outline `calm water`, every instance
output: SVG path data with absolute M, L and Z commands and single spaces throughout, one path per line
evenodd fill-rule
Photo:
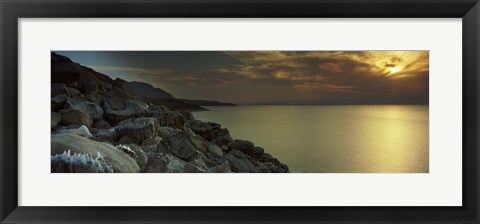
M 292 172 L 326 172 L 330 173 L 347 172 L 429 172 L 429 141 L 428 106 L 383 105 L 351 106 L 248 106 L 226 107 L 207 107 L 210 111 L 195 112 L 194 115 L 197 119 L 216 122 L 229 129 L 233 138 L 250 140 L 256 145 L 263 147 L 265 151 L 287 164 Z

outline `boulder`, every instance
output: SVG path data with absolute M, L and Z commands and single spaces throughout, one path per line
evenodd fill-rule
M 83 73 L 79 76 L 78 83 L 78 88 L 81 92 L 85 94 L 89 94 L 93 92 L 97 91 L 98 87 L 99 86 L 98 81 L 94 74 L 88 73 Z
M 128 81 L 118 78 L 117 77 L 114 81 L 114 84 L 118 87 L 130 94 L 133 94 L 133 89 L 130 85 Z
M 240 173 L 256 173 L 260 172 L 259 168 L 254 165 L 249 159 L 246 155 L 241 152 L 236 150 L 233 150 L 224 156 L 225 159 L 229 161 L 231 167 L 233 172 Z
M 105 120 L 106 120 L 111 124 L 116 124 L 120 122 L 130 118 L 145 117 L 149 115 L 150 113 L 148 109 L 148 105 L 142 101 L 138 100 L 126 100 L 123 109 L 115 109 L 106 101 L 104 101 L 102 105 L 105 113 Z
M 120 88 L 116 86 L 115 85 L 112 89 L 105 94 L 105 103 L 108 104 L 109 108 L 112 110 L 124 110 L 127 106 L 127 102 L 130 98 L 129 94 Z
M 99 129 L 110 129 L 111 127 L 109 123 L 103 120 L 94 120 L 92 126 L 93 127 Z
M 225 151 L 229 151 L 230 149 L 230 147 L 234 140 L 233 139 L 229 134 L 224 134 L 219 136 L 213 140 L 211 142 L 222 148 Z
M 164 153 L 158 153 L 149 158 L 145 172 L 150 173 L 194 173 L 198 171 L 195 166 L 176 157 L 170 154 Z
M 262 156 L 260 155 L 264 154 L 264 149 L 261 147 L 255 147 L 254 150 L 254 155 L 257 156 Z
M 155 104 L 151 104 L 148 109 L 150 110 L 148 111 L 155 112 L 155 111 L 158 112 L 169 111 L 169 109 L 167 107 Z
M 115 129 L 113 128 L 109 128 L 111 129 L 99 129 L 95 134 L 95 139 L 99 141 L 102 141 L 111 142 L 115 141 L 115 137 L 116 137 L 115 133 Z
M 218 165 L 212 167 L 208 169 L 208 172 L 211 173 L 231 173 L 232 171 L 230 165 L 231 164 L 227 161 L 224 161 L 224 162 Z
M 88 127 L 92 125 L 92 120 L 89 115 L 84 112 L 80 110 L 72 109 L 74 110 L 64 110 L 60 111 L 61 118 L 61 122 L 65 125 L 84 125 Z
M 97 104 L 93 102 L 82 100 L 74 100 L 77 98 L 72 98 L 72 99 L 69 104 L 72 109 L 74 109 L 82 111 L 90 116 L 93 120 L 97 120 L 102 119 L 104 112 L 102 108 Z
M 179 113 L 181 113 L 185 120 L 186 121 L 193 121 L 194 119 L 194 117 L 192 113 L 188 111 L 179 111 Z
M 232 144 L 231 147 L 236 150 L 240 151 L 247 155 L 252 156 L 254 155 L 255 151 L 255 147 L 253 143 L 249 141 L 236 139 Z
M 67 87 L 69 97 L 70 96 L 80 96 L 83 94 L 78 90 L 74 88 L 68 87 Z
M 210 143 L 208 146 L 208 152 L 209 152 L 213 155 L 218 157 L 222 157 L 223 155 L 223 150 L 221 148 L 214 144 Z
M 161 138 L 158 140 L 154 138 L 147 138 L 149 139 L 145 139 L 141 144 L 143 146 L 147 146 L 158 145 L 160 143 L 161 139 Z
M 159 136 L 163 138 L 167 138 L 178 133 L 180 132 L 176 129 L 174 129 L 170 127 L 160 127 Z
M 197 152 L 206 152 L 207 143 L 202 139 L 197 136 L 192 135 L 188 132 L 184 131 L 163 139 L 158 146 L 158 151 L 167 151 L 171 153 L 177 157 L 184 160 L 188 160 Z
M 151 113 L 151 116 L 156 118 L 159 122 L 161 126 L 165 126 L 175 128 L 182 128 L 185 122 L 183 115 L 181 113 L 174 111 L 164 111 L 158 112 L 160 111 L 155 111 Z
M 147 117 L 140 118 L 133 118 L 125 120 L 121 122 L 115 127 L 115 131 L 117 138 L 124 136 L 128 136 L 134 140 L 136 144 L 141 144 L 144 140 L 149 138 L 153 138 L 158 135 L 160 127 L 157 120 L 155 118 Z
M 61 133 L 70 133 L 79 135 L 86 138 L 92 138 L 93 136 L 90 132 L 88 128 L 84 125 L 82 125 L 78 128 L 74 129 L 63 129 L 58 132 Z
M 99 156 L 103 157 L 106 162 L 111 165 L 114 172 L 126 173 L 130 173 L 139 172 L 139 167 L 135 160 L 125 153 L 121 151 L 116 149 L 113 145 L 101 142 L 94 141 L 80 136 L 76 134 L 68 133 L 61 133 L 57 134 L 53 134 L 51 137 L 51 155 L 62 154 L 69 150 L 73 153 L 84 154 L 90 154 L 91 157 L 95 157 Z
M 202 153 L 198 153 L 198 151 L 196 151 L 196 152 L 192 158 L 188 160 L 188 162 L 195 166 L 198 172 L 207 172 L 209 168 L 213 163 L 203 154 Z
M 144 172 L 146 167 L 147 161 L 148 163 L 148 158 L 146 154 L 141 147 L 137 147 L 139 146 L 132 144 L 128 145 L 128 146 L 133 153 L 135 154 L 135 158 L 134 158 L 138 165 L 140 169 L 140 172 Z
M 55 112 L 51 112 L 51 128 L 52 130 L 56 128 L 58 124 L 61 120 L 61 116 L 57 113 Z
M 69 99 L 69 97 L 68 96 L 64 94 L 59 94 L 61 95 L 57 95 L 51 98 L 51 110 L 54 111 L 58 111 L 64 108 L 67 103 Z
M 138 142 L 135 139 L 127 135 L 125 135 L 121 137 L 118 141 L 119 144 L 135 144 Z
M 228 147 L 232 144 L 233 140 L 230 135 L 228 130 L 224 128 L 221 128 L 220 124 L 215 123 L 211 122 L 205 122 L 197 120 L 189 120 L 191 121 L 187 121 L 187 126 L 195 133 L 199 135 L 206 140 L 215 144 L 220 147 L 224 146 L 224 145 Z
M 120 144 L 115 146 L 117 147 L 116 148 L 121 151 L 122 151 L 131 157 L 135 160 L 139 159 L 138 158 L 136 154 L 129 146 Z
M 51 86 L 51 95 L 52 97 L 63 94 L 68 96 L 70 95 L 66 85 L 63 83 L 52 83 Z

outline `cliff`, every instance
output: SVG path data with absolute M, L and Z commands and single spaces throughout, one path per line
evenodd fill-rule
M 51 62 L 52 81 L 51 88 L 51 172 L 178 172 L 182 173 L 207 172 L 288 172 L 288 167 L 253 143 L 245 140 L 233 139 L 228 130 L 217 123 L 197 121 L 188 110 L 202 110 L 200 106 L 177 99 L 165 91 L 139 91 L 129 82 L 119 79 L 113 80 L 108 76 L 76 63 L 66 57 L 51 53 Z M 157 97 L 151 98 L 152 94 Z

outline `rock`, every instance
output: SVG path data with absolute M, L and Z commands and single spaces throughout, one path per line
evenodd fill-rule
M 180 132 L 172 136 L 165 138 L 161 142 L 158 147 L 158 151 L 163 151 L 167 150 L 177 157 L 184 160 L 188 160 L 194 155 L 196 151 L 201 152 L 206 152 L 207 143 L 197 136 L 194 136 L 189 133 L 184 131 L 185 132 Z
M 258 156 L 264 154 L 264 149 L 261 147 L 255 147 L 254 150 L 254 155 Z
M 204 122 L 197 120 L 187 121 L 187 126 L 195 133 L 199 135 L 206 140 L 211 142 L 215 144 L 220 147 L 225 146 L 229 148 L 233 141 L 227 129 L 221 127 L 219 124 L 211 122 Z
M 179 131 L 170 127 L 160 127 L 159 136 L 163 138 L 167 138 L 178 133 L 179 133 Z
M 56 96 L 62 94 L 69 96 L 70 95 L 66 85 L 63 83 L 52 83 L 51 86 L 51 96 Z
M 208 171 L 210 173 L 231 173 L 232 171 L 230 165 L 231 164 L 227 161 L 224 161 L 224 162 L 216 166 L 209 168 Z
M 124 108 L 116 110 L 112 108 L 108 102 L 104 101 L 102 105 L 103 105 L 104 110 L 105 114 L 105 120 L 106 120 L 111 124 L 116 124 L 122 121 L 132 118 L 141 117 L 145 117 L 149 115 L 150 113 L 148 109 L 148 105 L 142 101 L 138 100 L 126 100 L 125 103 L 126 104 Z
M 155 111 L 151 113 L 151 116 L 156 118 L 159 122 L 161 126 L 165 126 L 175 128 L 182 128 L 185 122 L 184 117 L 179 112 L 173 111 L 166 111 L 158 112 L 160 111 Z
M 105 98 L 106 102 L 105 103 L 109 106 L 111 110 L 124 110 L 127 106 L 127 102 L 130 98 L 129 94 L 120 88 L 116 86 L 115 85 L 112 89 L 105 94 Z
M 179 111 L 179 113 L 181 113 L 185 120 L 186 121 L 193 121 L 194 119 L 194 117 L 192 113 L 188 111 Z
M 55 112 L 51 112 L 51 128 L 52 130 L 56 128 L 58 124 L 61 120 L 61 116 L 57 113 Z
M 67 87 L 69 97 L 70 96 L 80 96 L 83 94 L 78 90 L 74 88 L 68 87 Z
M 214 155 L 218 157 L 222 157 L 223 156 L 223 152 L 221 148 L 214 144 L 209 144 L 208 148 L 208 152 L 209 152 Z
M 111 127 L 109 123 L 103 120 L 97 120 L 93 121 L 92 127 L 99 129 L 110 129 Z
M 195 133 L 203 137 L 205 140 L 210 141 L 214 139 L 213 133 L 213 129 L 208 123 L 200 121 L 201 120 L 193 120 L 188 122 L 187 121 L 187 126 Z
M 274 157 L 270 155 L 272 154 L 266 153 L 265 153 L 261 155 L 259 159 L 259 161 L 263 162 L 267 162 L 272 160 L 273 158 Z
M 248 158 L 248 156 L 247 156 L 241 152 L 236 150 L 232 150 L 232 151 L 225 155 L 224 158 L 229 161 L 233 172 L 240 173 L 256 173 L 260 172 L 259 168 L 254 165 Z
M 223 152 L 229 152 L 230 151 L 228 147 L 224 145 L 222 145 L 221 148 Z
M 87 153 L 77 153 L 71 154 L 70 149 L 61 154 L 56 154 L 51 156 L 51 172 L 54 173 L 113 173 L 114 171 L 111 165 L 106 161 L 103 158 L 99 153 L 96 157 L 94 157 Z
M 122 79 L 118 78 L 117 78 L 114 80 L 114 84 L 119 87 L 123 90 L 127 92 L 128 93 L 132 94 L 133 93 L 133 89 L 130 85 L 129 82 L 126 81 Z
M 121 137 L 118 141 L 119 144 L 135 144 L 138 142 L 135 139 L 127 135 L 125 135 Z
M 89 116 L 89 115 L 82 111 L 74 109 L 75 110 L 66 110 L 60 111 L 61 118 L 61 122 L 65 125 L 69 125 L 73 124 L 78 125 L 84 125 L 88 127 L 92 125 L 92 120 Z
M 288 168 L 286 171 L 284 168 L 276 166 L 275 164 L 268 162 L 262 164 L 266 167 L 266 172 L 275 173 L 283 173 L 288 172 Z
M 269 170 L 269 172 L 280 172 L 284 173 L 285 172 L 289 172 L 289 170 L 288 166 L 280 162 L 280 161 L 269 154 L 267 153 L 265 153 L 259 156 L 256 156 L 256 159 L 260 162 L 267 166 L 267 167 Z M 273 166 L 269 164 L 273 164 L 274 168 Z
M 93 120 L 97 120 L 102 119 L 104 112 L 102 108 L 97 104 L 93 102 L 86 101 L 79 99 L 81 100 L 73 100 L 76 98 L 72 98 L 71 102 L 70 103 L 71 108 L 74 109 L 82 111 L 90 116 Z
M 131 157 L 135 160 L 139 159 L 138 158 L 136 154 L 129 146 L 120 144 L 115 146 L 118 150 L 122 151 Z
M 160 127 L 157 120 L 155 118 L 147 117 L 140 118 L 133 118 L 120 122 L 115 128 L 117 138 L 124 136 L 128 136 L 134 140 L 136 144 L 141 144 L 144 140 L 149 138 L 153 138 L 158 135 Z
M 138 145 L 131 144 L 127 146 L 129 147 L 131 151 L 133 151 L 136 156 L 135 160 L 137 163 L 140 169 L 140 172 L 144 172 L 146 167 L 146 165 L 148 162 L 148 158 L 146 154 L 141 147 L 136 146 Z
M 95 134 L 95 139 L 99 141 L 104 141 L 111 142 L 115 141 L 115 129 L 113 128 L 109 128 L 111 129 L 103 129 L 97 130 L 97 132 Z
M 98 81 L 95 76 L 94 74 L 88 73 L 82 73 L 79 77 L 78 81 L 79 85 L 79 89 L 82 93 L 87 94 L 97 91 L 98 87 Z
M 58 132 L 61 133 L 70 133 L 79 135 L 86 138 L 92 138 L 93 136 L 90 132 L 88 128 L 84 125 L 81 125 L 79 128 L 75 129 L 63 129 Z
M 170 139 L 170 150 L 173 154 L 179 158 L 186 160 L 190 159 L 193 155 L 195 150 L 195 146 L 187 139 L 180 137 L 181 138 L 176 138 Z
M 253 156 L 255 152 L 255 148 L 253 143 L 249 141 L 236 139 L 231 146 L 234 149 L 242 152 L 247 155 L 252 156 Z
M 150 146 L 160 144 L 158 143 L 162 140 L 158 141 L 152 138 L 147 138 L 149 139 L 145 139 L 142 143 L 141 145 L 144 146 Z
M 201 153 L 195 153 L 194 155 L 188 162 L 195 166 L 198 172 L 206 172 L 208 171 L 208 167 L 213 163 Z
M 169 111 L 169 109 L 167 107 L 159 105 L 153 104 L 151 105 L 150 105 L 148 109 L 150 110 L 148 111 L 154 112 L 158 112 Z
M 91 157 L 95 157 L 100 155 L 111 165 L 114 172 L 127 173 L 139 172 L 139 167 L 134 159 L 133 159 L 125 153 L 118 150 L 112 145 L 87 139 L 76 134 L 68 133 L 60 133 L 51 135 L 51 155 L 62 154 L 69 150 L 73 153 L 88 153 Z
M 163 153 L 159 153 L 150 158 L 147 164 L 146 172 L 149 173 L 195 173 L 197 169 L 196 170 L 195 166 L 180 159 L 170 154 Z
M 61 95 L 57 95 L 51 98 L 51 107 L 52 111 L 57 111 L 63 109 L 68 101 L 69 97 L 68 96 L 64 94 L 59 94 Z

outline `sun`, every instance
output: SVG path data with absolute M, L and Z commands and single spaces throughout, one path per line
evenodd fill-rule
M 400 71 L 402 69 L 394 67 L 390 67 L 390 69 L 389 67 L 390 73 L 396 73 Z

